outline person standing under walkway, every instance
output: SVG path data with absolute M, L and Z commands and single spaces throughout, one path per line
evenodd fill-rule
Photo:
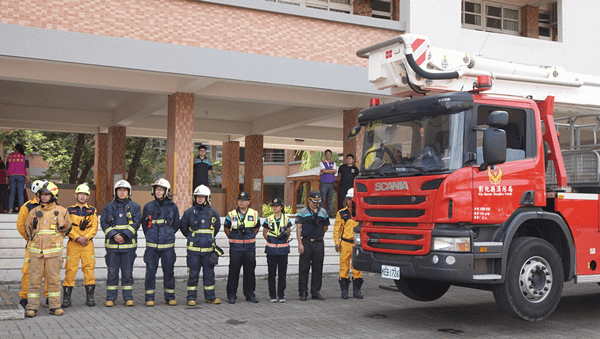
M 0 156 L 0 213 L 7 213 L 9 209 L 8 202 L 8 179 L 5 167 L 6 167 L 4 162 Z
M 329 216 L 333 214 L 333 196 L 335 180 L 335 176 L 337 172 L 337 165 L 331 159 L 332 155 L 332 151 L 328 149 L 325 152 L 325 160 L 321 161 L 319 165 L 320 171 L 320 185 L 319 187 L 321 199 L 326 199 L 326 206 L 324 206 L 325 201 L 321 200 L 320 205 L 321 208 L 325 208 Z
M 309 205 L 298 212 L 296 220 L 296 230 L 299 241 L 298 248 L 299 256 L 299 295 L 301 301 L 306 301 L 308 292 L 308 275 L 312 267 L 311 288 L 311 293 L 312 299 L 325 300 L 320 294 L 320 290 L 322 285 L 322 279 L 324 256 L 324 235 L 327 231 L 330 224 L 327 212 L 318 206 L 321 201 L 321 197 L 318 191 L 313 191 L 309 193 Z
M 146 264 L 145 287 L 145 302 L 146 306 L 150 307 L 154 306 L 155 296 L 156 275 L 158 268 L 158 263 L 160 258 L 163 272 L 164 290 L 164 296 L 167 304 L 173 306 L 177 305 L 175 298 L 175 284 L 174 267 L 176 259 L 175 246 L 175 235 L 179 228 L 179 213 L 177 205 L 172 201 L 170 193 L 171 189 L 170 183 L 165 179 L 161 178 L 152 184 L 152 194 L 154 199 L 146 204 L 143 209 L 142 216 L 142 228 L 145 235 L 146 243 L 146 249 L 144 255 L 144 261 Z
M 122 273 L 121 284 L 122 293 L 126 306 L 134 306 L 132 293 L 134 281 L 133 274 L 133 267 L 136 256 L 137 242 L 137 232 L 140 226 L 141 216 L 140 205 L 130 199 L 131 193 L 131 186 L 126 180 L 120 180 L 115 183 L 113 192 L 114 196 L 114 200 L 105 205 L 101 214 L 101 226 L 105 234 L 105 244 L 106 252 L 105 259 L 107 267 L 107 294 L 105 306 L 110 307 L 114 306 L 118 296 L 119 278 L 119 271 Z
M 354 194 L 354 187 L 348 190 L 345 199 L 345 207 L 338 212 L 335 220 L 333 237 L 335 245 L 336 252 L 340 253 L 340 257 L 339 282 L 341 290 L 341 299 L 348 299 L 348 293 L 350 280 L 349 275 L 350 270 L 352 271 L 353 291 L 354 298 L 363 299 L 361 292 L 362 282 L 363 284 L 362 272 L 352 268 L 351 260 L 352 258 L 352 250 L 354 243 L 354 228 L 359 224 L 351 218 L 351 204 Z
M 29 161 L 25 155 L 24 147 L 20 144 L 16 144 L 14 148 L 14 152 L 7 157 L 6 168 L 10 188 L 9 201 L 9 213 L 13 213 L 25 203 L 24 194 L 24 189 L 26 184 L 30 177 L 29 170 Z
M 206 157 L 207 147 L 204 145 L 200 145 L 198 148 L 198 156 L 194 158 L 193 169 L 193 190 L 195 190 L 198 186 L 203 185 L 209 187 L 209 177 L 212 172 L 212 163 L 210 159 Z
M 256 240 L 255 236 L 259 232 L 260 224 L 260 220 L 257 211 L 248 207 L 250 202 L 250 196 L 245 192 L 241 192 L 238 197 L 238 208 L 229 212 L 224 223 L 224 229 L 225 233 L 229 239 L 230 247 L 230 259 L 227 284 L 227 291 L 228 303 L 233 304 L 236 302 L 240 271 L 243 266 L 244 270 L 243 277 L 243 293 L 247 302 L 258 303 L 255 294 L 256 283 L 255 278 L 256 257 L 255 244 Z
M 344 208 L 345 204 L 345 199 L 347 191 L 351 188 L 353 188 L 354 180 L 359 173 L 359 169 L 354 164 L 355 160 L 353 154 L 349 153 L 345 159 L 345 163 L 339 166 L 338 172 L 340 179 L 340 186 L 338 192 L 337 201 L 338 207 L 338 211 Z
M 288 258 L 290 251 L 289 240 L 292 224 L 284 212 L 284 206 L 282 198 L 275 198 L 270 205 L 274 213 L 266 218 L 263 224 L 263 236 L 267 241 L 265 252 L 267 256 L 268 272 L 268 283 L 270 302 L 285 302 L 286 277 L 288 262 Z M 276 287 L 276 276 L 278 273 L 278 282 Z
M 31 210 L 25 222 L 27 235 L 29 240 L 28 248 L 30 259 L 30 273 L 27 297 L 28 301 L 25 314 L 26 317 L 35 317 L 39 308 L 39 303 L 42 280 L 44 273 L 48 281 L 49 314 L 61 316 L 65 312 L 61 308 L 61 295 L 60 272 L 62 266 L 63 238 L 69 233 L 71 226 L 71 219 L 65 208 L 57 204 L 58 188 L 54 183 L 47 182 L 38 190 L 37 194 L 40 205 Z
M 86 305 L 91 307 L 95 305 L 94 297 L 95 289 L 95 278 L 94 274 L 95 264 L 95 253 L 92 238 L 96 235 L 98 228 L 98 219 L 96 209 L 88 204 L 89 197 L 91 193 L 88 184 L 80 184 L 75 190 L 76 204 L 66 208 L 69 214 L 72 222 L 72 228 L 68 235 L 69 239 L 67 246 L 67 254 L 65 268 L 65 278 L 63 284 L 63 297 L 62 308 L 67 308 L 71 306 L 71 297 L 80 260 L 82 265 L 82 271 L 84 275 L 84 285 L 86 292 Z
M 187 306 L 196 306 L 197 289 L 200 271 L 203 270 L 203 284 L 205 303 L 220 304 L 221 300 L 215 296 L 215 275 L 214 268 L 218 263 L 218 258 L 224 254 L 223 250 L 216 244 L 216 237 L 221 227 L 220 217 L 217 211 L 210 206 L 211 192 L 209 188 L 204 185 L 200 185 L 195 190 L 193 194 L 193 206 L 185 211 L 181 220 L 181 231 L 187 240 L 187 265 L 188 269 L 187 290 Z

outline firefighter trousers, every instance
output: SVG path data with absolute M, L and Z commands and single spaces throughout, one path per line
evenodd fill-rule
M 23 266 L 21 271 L 22 275 L 21 284 L 21 290 L 19 293 L 20 299 L 27 299 L 28 290 L 29 282 L 29 269 L 30 263 L 29 252 L 27 249 L 25 252 L 25 258 Z M 47 297 L 48 295 L 47 282 L 47 278 L 44 272 L 44 290 L 43 295 Z
M 353 269 L 351 261 L 352 257 L 352 252 L 353 244 L 342 240 L 340 243 L 341 244 L 340 257 L 340 266 L 339 273 L 340 279 L 344 278 L 349 279 L 349 275 L 350 271 L 354 279 L 362 278 L 362 271 L 360 271 Z
M 188 252 L 187 257 L 188 276 L 187 281 L 187 300 L 196 300 L 197 296 L 197 289 L 200 271 L 203 270 L 203 276 L 204 296 L 205 300 L 213 301 L 216 299 L 215 290 L 215 277 L 214 268 L 209 263 L 209 258 L 212 253 L 211 251 L 208 255 L 202 255 Z
M 74 241 L 70 240 L 67 245 L 67 251 L 65 267 L 65 278 L 62 286 L 68 286 L 73 287 L 75 283 L 75 278 L 79 265 L 80 259 L 82 264 L 82 271 L 84 275 L 84 285 L 94 285 L 95 283 L 94 271 L 95 267 L 95 254 L 92 240 L 89 240 L 87 245 L 85 247 Z
M 158 250 L 153 248 L 146 248 L 144 255 L 144 262 L 146 263 L 145 286 L 145 301 L 155 301 L 156 274 L 158 269 L 159 258 L 160 259 L 163 273 L 164 296 L 166 301 L 174 300 L 175 287 L 174 266 L 176 259 L 175 249 L 171 248 Z
M 105 259 L 107 267 L 107 296 L 106 300 L 114 301 L 118 298 L 119 270 L 121 271 L 121 286 L 123 298 L 124 301 L 133 300 L 132 293 L 134 280 L 133 275 L 133 267 L 136 256 L 135 250 L 122 252 L 112 251 L 107 251 L 106 254 Z
M 48 258 L 40 257 L 30 257 L 30 270 L 28 292 L 27 296 L 28 302 L 26 309 L 31 310 L 37 310 L 39 309 L 42 284 L 42 279 L 46 273 L 47 281 L 48 293 L 49 309 L 61 308 L 61 295 L 60 272 L 62 265 L 62 256 L 57 256 L 55 257 Z

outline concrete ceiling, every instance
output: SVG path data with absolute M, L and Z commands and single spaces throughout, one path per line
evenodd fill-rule
M 177 92 L 195 93 L 194 140 L 216 145 L 229 140 L 244 142 L 244 136 L 256 134 L 264 135 L 265 147 L 273 148 L 322 150 L 328 148 L 341 152 L 343 140 L 342 129 L 343 111 L 367 105 L 371 96 L 355 93 L 309 89 L 172 74 L 158 73 L 20 58 L 0 57 L 0 124 L 3 129 L 31 129 L 89 133 L 106 132 L 109 126 L 118 125 L 127 126 L 127 135 L 166 138 L 168 95 Z

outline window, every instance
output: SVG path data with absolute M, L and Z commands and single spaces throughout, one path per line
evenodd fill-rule
M 551 16 L 550 12 L 544 12 L 540 11 L 539 14 L 539 38 L 541 39 L 548 40 L 552 40 L 553 38 L 553 30 L 551 26 L 552 22 L 551 21 Z
M 282 4 L 291 5 L 324 10 L 352 14 L 352 4 L 351 0 L 265 0 L 267 1 L 280 3 Z
M 379 0 L 375 2 L 371 1 L 372 9 L 372 17 L 391 20 L 392 18 L 392 7 L 391 0 Z
M 520 31 L 520 9 L 516 7 L 484 1 L 466 1 L 462 0 L 462 24 L 464 28 L 468 28 L 508 34 L 518 35 Z
M 285 150 L 281 149 L 264 149 L 263 152 L 263 162 L 266 163 L 285 163 Z

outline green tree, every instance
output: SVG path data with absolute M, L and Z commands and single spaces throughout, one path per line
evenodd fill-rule
M 127 137 L 126 155 L 127 181 L 133 185 L 147 185 L 152 183 L 161 177 L 164 177 L 166 170 L 166 155 L 160 149 L 163 145 L 163 140 L 154 138 Z
M 302 161 L 300 169 L 303 171 L 318 167 L 320 162 L 325 159 L 325 151 L 308 151 L 296 150 L 296 156 L 302 154 Z M 339 154 L 335 152 L 332 152 L 331 160 L 335 162 L 338 167 L 340 166 L 342 162 L 339 158 Z M 305 201 L 307 192 L 306 191 L 306 183 L 302 187 L 302 197 L 300 201 Z M 334 194 L 334 206 L 335 204 L 336 194 Z

